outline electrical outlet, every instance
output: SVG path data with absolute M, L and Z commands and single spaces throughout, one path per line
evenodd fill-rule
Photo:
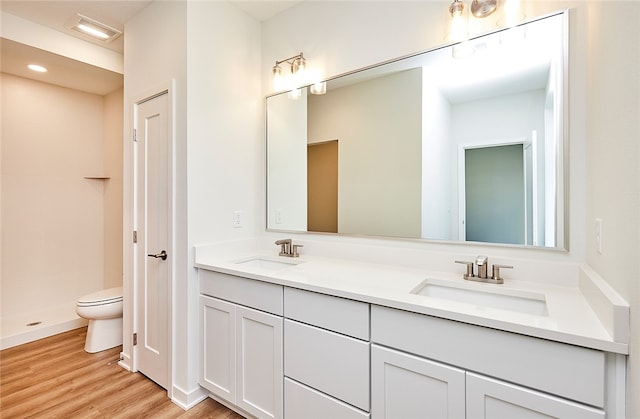
M 598 218 L 595 221 L 595 231 L 596 249 L 599 254 L 603 254 L 602 245 L 602 219 Z
M 233 216 L 233 227 L 235 228 L 239 228 L 243 226 L 242 213 L 243 212 L 236 210 L 238 211 L 234 211 Z

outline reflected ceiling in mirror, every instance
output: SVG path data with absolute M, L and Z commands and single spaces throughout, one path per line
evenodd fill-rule
M 512 28 L 481 36 L 466 42 L 391 61 L 328 80 L 326 94 L 314 95 L 305 88 L 296 100 L 285 92 L 267 98 L 267 229 L 272 231 L 311 232 L 461 242 L 476 242 L 566 249 L 565 166 L 566 61 L 568 54 L 566 44 L 567 12 L 561 12 Z

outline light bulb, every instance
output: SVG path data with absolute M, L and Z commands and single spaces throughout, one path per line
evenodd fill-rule
M 503 5 L 503 15 L 504 27 L 508 27 L 507 28 L 515 26 L 523 21 L 525 17 L 520 0 L 506 0 Z
M 301 89 L 299 88 L 295 88 L 291 90 L 290 90 L 288 95 L 290 99 L 296 100 L 301 97 L 302 93 Z
M 293 85 L 295 87 L 297 87 L 305 85 L 307 81 L 306 62 L 304 58 L 300 57 L 295 60 L 292 65 Z
M 316 82 L 310 86 L 310 92 L 313 94 L 317 95 L 321 95 L 326 94 L 326 82 Z
M 468 38 L 466 20 L 464 14 L 464 4 L 458 0 L 456 0 L 449 6 L 449 11 L 451 15 L 450 29 L 449 30 L 448 41 L 452 43 L 461 42 Z
M 282 74 L 282 70 L 280 66 L 276 64 L 272 69 L 273 79 L 273 87 L 275 91 L 279 91 L 284 90 L 284 86 L 285 82 Z

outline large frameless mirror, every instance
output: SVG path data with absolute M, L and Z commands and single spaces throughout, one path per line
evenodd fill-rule
M 481 36 L 470 41 L 395 60 L 326 81 L 326 94 L 316 95 L 303 88 L 298 96 L 282 93 L 267 97 L 267 230 L 276 231 L 313 232 L 463 242 L 474 242 L 567 249 L 565 122 L 567 74 L 567 12 L 561 12 L 516 27 Z

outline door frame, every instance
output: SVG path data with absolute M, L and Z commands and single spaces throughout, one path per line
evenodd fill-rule
M 169 257 L 167 261 L 170 265 L 167 295 L 168 312 L 167 333 L 167 366 L 168 378 L 167 390 L 169 399 L 173 397 L 173 331 L 174 309 L 173 301 L 176 273 L 176 236 L 175 232 L 176 220 L 176 147 L 175 124 L 175 80 L 170 80 L 129 98 L 127 102 L 126 116 L 128 123 L 124 134 L 123 163 L 123 349 L 119 365 L 132 372 L 137 372 L 137 351 L 133 343 L 133 334 L 137 329 L 140 320 L 136 316 L 137 288 L 136 242 L 134 244 L 134 231 L 136 231 L 136 163 L 137 155 L 136 144 L 133 138 L 137 115 L 137 105 L 167 93 L 168 110 L 169 172 L 167 189 L 169 189 L 170 203 L 168 210 L 168 218 L 170 223 L 167 250 Z
M 466 211 L 465 154 L 466 150 L 471 149 L 516 145 L 523 145 L 523 166 L 524 182 L 523 186 L 525 191 L 525 234 L 527 229 L 526 198 L 526 181 L 527 165 L 526 152 L 527 148 L 531 146 L 531 141 L 526 137 L 519 137 L 510 139 L 498 140 L 484 143 L 462 144 L 458 145 L 458 177 L 457 181 L 458 185 L 458 240 L 462 241 L 466 241 Z

